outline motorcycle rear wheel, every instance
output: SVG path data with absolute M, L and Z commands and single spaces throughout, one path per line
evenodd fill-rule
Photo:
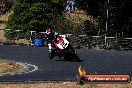
M 70 53 L 73 59 L 75 59 L 75 61 L 80 61 L 80 59 L 78 55 L 77 55 L 75 51 L 71 50 L 69 50 Z

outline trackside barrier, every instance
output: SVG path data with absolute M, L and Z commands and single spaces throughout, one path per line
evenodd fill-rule
M 132 38 L 124 38 L 110 37 L 106 37 L 106 45 L 105 42 L 105 36 L 94 36 L 80 35 L 76 36 L 72 34 L 63 34 L 69 37 L 71 43 L 74 47 L 75 48 L 89 48 L 89 49 L 93 48 L 91 49 L 96 48 L 94 49 L 98 48 L 101 49 L 116 50 L 132 50 Z M 29 39 L 31 42 L 32 40 L 31 45 L 35 46 L 33 45 L 35 44 L 34 41 L 37 37 L 36 36 L 36 31 L 30 31 L 29 34 Z M 46 45 L 46 37 L 45 32 L 39 32 L 39 36 L 40 34 L 39 38 L 41 38 L 44 44 L 45 47 Z
M 101 49 L 116 50 L 132 50 L 132 38 L 122 38 L 110 37 L 106 37 L 107 43 L 107 45 L 105 45 L 105 38 L 102 36 L 92 36 L 81 35 L 77 36 L 70 36 L 72 43 L 76 48 L 90 48 L 88 49 L 92 48 L 96 48 L 99 47 Z

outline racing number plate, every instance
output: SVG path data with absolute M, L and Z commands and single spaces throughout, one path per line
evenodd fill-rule
M 64 43 L 64 41 L 59 44 L 62 45 L 63 48 L 66 48 L 67 47 L 67 43 Z

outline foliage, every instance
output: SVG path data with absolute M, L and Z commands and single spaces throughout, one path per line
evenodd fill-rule
M 13 0 L 0 0 L 0 14 L 3 14 L 9 11 L 13 3 Z
M 76 5 L 78 9 L 82 9 L 86 11 L 87 15 L 91 16 L 91 19 L 94 20 L 98 19 L 98 25 L 95 25 L 94 22 L 87 20 L 84 22 L 85 27 L 84 30 L 86 31 L 87 35 L 92 35 L 90 36 L 97 35 L 102 35 L 104 32 L 104 27 L 105 27 L 103 22 L 105 21 L 101 22 L 102 20 L 105 16 L 104 15 L 107 15 L 105 14 L 104 13 L 105 12 L 103 12 L 103 15 L 100 13 L 102 13 L 102 11 L 104 11 L 105 11 L 106 11 L 104 8 L 104 2 L 103 1 L 93 0 L 86 1 L 84 0 L 76 0 Z
M 67 12 L 64 14 L 63 15 L 60 20 L 59 20 L 57 24 L 59 25 L 57 25 L 57 29 L 58 29 L 60 33 L 65 34 L 69 34 L 70 33 L 74 35 L 78 35 L 76 36 L 83 34 L 85 34 L 85 31 L 83 30 L 84 26 L 84 22 L 85 20 L 81 18 L 79 18 L 81 17 L 74 13 L 67 13 Z
M 129 12 L 131 12 L 132 4 L 131 6 L 132 2 L 131 0 L 119 0 L 117 1 L 113 0 L 109 0 L 109 4 L 108 5 L 108 0 L 87 0 L 89 1 L 83 0 L 76 0 L 77 7 L 80 9 L 83 9 L 87 11 L 87 14 L 89 14 L 93 16 L 94 18 L 98 18 L 99 20 L 100 25 L 100 29 L 102 29 L 102 34 L 105 34 L 106 33 L 105 29 L 107 18 L 107 9 L 109 10 L 108 17 L 109 15 L 108 20 L 108 27 L 107 36 L 115 36 L 117 35 L 119 37 L 123 36 L 128 37 L 132 37 L 131 35 L 132 29 L 131 31 L 132 25 L 131 27 L 132 23 L 131 18 L 132 18 L 131 16 L 132 14 Z
M 61 0 L 16 0 L 13 5 L 12 8 L 12 9 L 14 13 L 10 15 L 8 21 L 6 25 L 6 29 L 7 28 L 15 30 L 19 30 L 18 29 L 23 31 L 24 33 L 28 32 L 32 30 L 40 32 L 38 31 L 44 31 L 44 27 L 48 25 L 52 25 L 50 26 L 54 28 L 52 29 L 55 29 L 57 24 L 56 23 L 57 19 L 59 19 L 62 13 L 63 9 L 63 1 Z

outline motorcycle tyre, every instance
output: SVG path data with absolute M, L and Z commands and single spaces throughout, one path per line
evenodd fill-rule
M 53 57 L 52 53 L 49 53 L 49 59 L 53 59 Z
M 76 61 L 80 61 L 80 59 L 76 53 L 72 50 L 69 50 L 69 51 L 71 54 L 72 58 L 76 59 L 74 60 Z

